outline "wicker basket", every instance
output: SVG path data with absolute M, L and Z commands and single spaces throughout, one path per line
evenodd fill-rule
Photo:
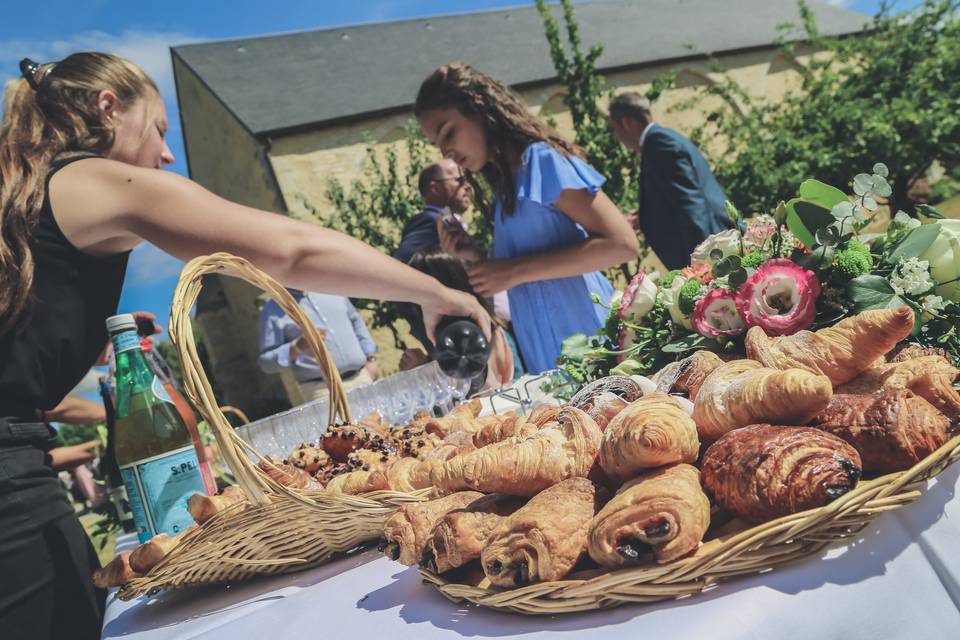
M 228 508 L 185 536 L 182 542 L 148 573 L 127 583 L 117 593 L 122 601 L 164 589 L 240 580 L 259 574 L 273 574 L 306 568 L 321 563 L 334 553 L 350 550 L 363 542 L 379 537 L 385 520 L 400 505 L 425 499 L 430 490 L 408 493 L 380 491 L 359 496 L 337 495 L 319 491 L 292 490 L 273 481 L 249 457 L 262 457 L 237 435 L 216 402 L 212 388 L 200 364 L 189 315 L 201 289 L 203 275 L 219 273 L 239 277 L 267 292 L 301 328 L 319 363 L 330 392 L 329 424 L 352 421 L 342 381 L 315 327 L 285 288 L 243 259 L 224 253 L 193 259 L 184 267 L 174 294 L 169 332 L 180 356 L 186 393 L 212 430 L 224 457 L 251 505 L 240 513 Z
M 823 507 L 780 518 L 740 532 L 708 541 L 692 556 L 666 564 L 611 571 L 591 571 L 560 581 L 534 584 L 510 590 L 492 588 L 486 580 L 473 584 L 456 584 L 426 570 L 421 570 L 422 577 L 453 602 L 467 601 L 490 608 L 532 615 L 549 615 L 611 608 L 628 602 L 651 602 L 696 594 L 727 578 L 760 572 L 817 553 L 830 544 L 853 537 L 882 513 L 899 508 L 916 500 L 925 481 L 937 475 L 960 457 L 960 436 L 956 436 L 911 469 L 860 483 L 854 490 Z

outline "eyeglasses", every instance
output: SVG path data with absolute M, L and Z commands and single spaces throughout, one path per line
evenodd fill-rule
M 455 177 L 451 177 L 438 179 L 433 180 L 433 182 L 456 181 L 460 185 L 466 184 L 468 180 L 466 176 L 461 174 Z

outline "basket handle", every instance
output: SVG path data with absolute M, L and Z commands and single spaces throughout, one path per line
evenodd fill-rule
M 268 275 L 244 259 L 227 253 L 218 253 L 207 256 L 200 256 L 187 263 L 182 270 L 175 290 L 170 313 L 169 332 L 171 340 L 180 356 L 184 385 L 188 397 L 210 427 L 229 466 L 250 501 L 256 504 L 270 504 L 268 492 L 290 494 L 289 490 L 273 481 L 252 462 L 245 453 L 251 448 L 239 438 L 219 407 L 208 379 L 201 365 L 194 338 L 190 314 L 202 287 L 202 277 L 211 273 L 238 277 L 268 293 L 300 328 L 317 360 L 330 394 L 329 425 L 336 424 L 338 416 L 345 422 L 352 422 L 352 417 L 340 375 L 315 327 L 288 291 Z

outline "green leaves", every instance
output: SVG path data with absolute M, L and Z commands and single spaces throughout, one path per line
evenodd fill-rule
M 848 201 L 847 196 L 840 190 L 832 186 L 813 179 L 809 179 L 800 184 L 799 197 L 792 199 L 785 204 L 786 216 L 786 222 L 789 230 L 808 248 L 812 248 L 817 244 L 816 235 L 819 230 L 834 223 L 836 219 L 831 212 L 837 205 Z
M 937 222 L 932 224 L 923 225 L 916 228 L 909 232 L 887 255 L 885 259 L 890 264 L 896 265 L 901 261 L 918 256 L 931 246 L 938 236 L 941 228 Z
M 852 279 L 847 285 L 847 295 L 854 303 L 853 313 L 857 313 L 869 309 L 877 309 L 896 308 L 906 305 L 906 301 L 895 292 L 885 277 L 872 274 L 865 274 Z
M 581 332 L 570 336 L 561 342 L 561 355 L 571 361 L 576 362 L 581 362 L 594 347 L 590 343 L 590 338 Z
M 916 208 L 920 213 L 926 217 L 933 219 L 945 219 L 945 216 L 936 208 L 930 205 L 926 204 L 919 204 Z
M 686 336 L 675 340 L 663 346 L 661 350 L 666 353 L 683 353 L 707 348 L 710 346 L 717 346 L 716 341 L 697 334 L 690 334 Z

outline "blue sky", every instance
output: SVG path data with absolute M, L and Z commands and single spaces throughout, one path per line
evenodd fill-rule
M 531 4 L 517 0 L 355 0 L 348 2 L 297 0 L 267 2 L 250 0 L 166 0 L 162 2 L 135 2 L 112 0 L 42 0 L 38 2 L 6 2 L 0 22 L 0 84 L 18 75 L 17 62 L 25 56 L 44 62 L 59 59 L 72 52 L 82 50 L 98 50 L 117 53 L 141 65 L 157 81 L 166 102 L 170 120 L 169 143 L 178 161 L 170 169 L 186 175 L 181 128 L 177 116 L 176 99 L 168 47 L 190 42 L 253 36 L 287 31 L 304 30 Z M 146 243 L 133 252 L 119 311 L 149 310 L 157 315 L 165 327 L 170 302 L 181 264 Z M 876 0 L 828 0 L 830 4 L 873 15 L 880 3 Z M 895 9 L 904 10 L 920 4 L 920 0 L 900 0 Z

